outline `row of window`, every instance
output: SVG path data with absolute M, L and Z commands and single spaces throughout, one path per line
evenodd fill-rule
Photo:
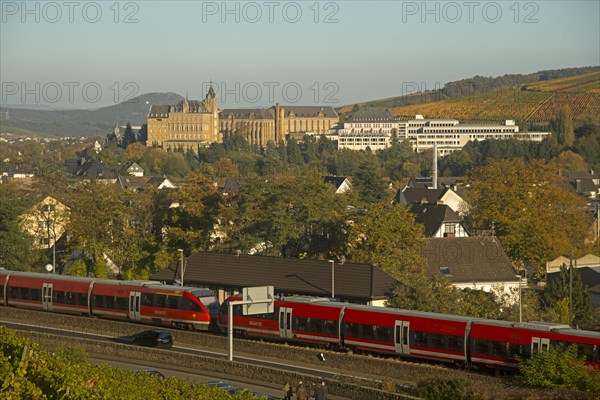
M 346 336 L 354 338 L 360 338 L 370 340 L 382 341 L 386 342 L 393 343 L 393 328 L 389 328 L 380 326 L 376 326 L 365 324 L 355 323 L 349 322 L 345 324 Z
M 316 318 L 306 317 L 296 317 L 295 315 L 292 319 L 293 326 L 295 330 L 306 332 L 321 333 L 334 335 L 338 335 L 338 320 L 328 320 Z
M 141 293 L 141 306 L 149 306 L 161 308 L 165 308 L 186 310 L 190 311 L 203 312 L 203 311 L 199 304 L 186 297 L 180 296 L 174 296 L 161 294 Z

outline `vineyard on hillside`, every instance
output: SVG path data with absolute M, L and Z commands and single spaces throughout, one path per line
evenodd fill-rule
M 531 91 L 561 92 L 580 93 L 600 93 L 600 71 L 596 71 L 591 73 L 582 75 L 528 84 L 525 87 L 526 90 Z
M 600 115 L 600 92 L 586 92 L 582 93 L 565 91 L 545 91 L 523 90 L 518 88 L 495 91 L 486 94 L 423 104 L 392 108 L 392 112 L 403 119 L 412 118 L 417 114 L 421 114 L 429 118 L 453 118 L 465 122 L 502 122 L 507 119 L 532 122 L 545 122 L 554 118 L 562 108 L 570 108 L 576 118 L 585 115 Z

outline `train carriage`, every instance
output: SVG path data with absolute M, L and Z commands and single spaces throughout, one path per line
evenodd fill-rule
M 18 272 L 0 271 L 4 285 L 4 305 L 25 308 L 60 312 L 65 313 L 90 315 L 90 310 L 88 302 L 91 280 L 84 278 L 59 276 L 52 274 L 42 274 L 26 272 Z
M 395 353 L 399 355 L 443 361 L 458 362 L 466 362 L 466 337 L 468 325 L 470 318 L 464 317 L 369 306 L 349 305 L 345 311 L 343 321 L 344 328 L 343 337 L 343 343 L 345 347 L 374 351 L 384 353 Z
M 207 289 L 187 287 L 175 287 L 152 281 L 123 281 L 65 276 L 53 274 L 44 274 L 1 270 L 0 275 L 2 286 L 2 304 L 9 306 L 74 314 L 92 315 L 98 317 L 136 321 L 159 325 L 176 326 L 204 330 L 208 330 L 211 322 L 216 319 L 219 305 L 213 292 Z
M 598 357 L 598 349 L 600 345 L 600 333 L 571 329 L 568 325 L 539 322 L 518 322 L 487 320 L 474 320 L 471 327 L 469 343 L 471 363 L 497 369 L 519 369 L 519 359 L 528 359 L 540 352 L 548 351 L 550 347 L 557 347 L 561 345 L 578 344 L 578 354 L 586 356 L 586 363 L 600 368 Z

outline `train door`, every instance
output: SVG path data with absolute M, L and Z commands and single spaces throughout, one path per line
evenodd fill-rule
M 52 298 L 53 284 L 51 283 L 43 283 L 42 292 L 42 305 L 44 310 L 52 311 Z
M 550 340 L 546 338 L 533 337 L 532 339 L 531 352 L 532 357 L 536 354 L 540 353 L 544 351 L 548 351 L 549 349 Z
M 410 322 L 406 321 L 396 321 L 395 324 L 394 336 L 395 338 L 395 349 L 398 354 L 403 354 L 410 355 L 410 345 L 409 341 L 410 327 Z
M 281 307 L 279 314 L 279 330 L 281 338 L 293 338 L 292 327 L 292 308 L 287 308 Z
M 132 320 L 140 320 L 140 308 L 141 292 L 130 292 L 129 307 L 129 318 Z

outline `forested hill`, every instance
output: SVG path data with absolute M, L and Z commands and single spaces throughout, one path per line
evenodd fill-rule
M 503 89 L 513 89 L 518 90 L 540 81 L 540 83 L 593 73 L 600 71 L 600 65 L 591 67 L 583 67 L 540 71 L 530 74 L 509 74 L 497 77 L 489 77 L 477 76 L 447 83 L 441 89 L 384 99 L 371 101 L 344 106 L 338 109 L 338 113 L 343 117 L 349 114 L 358 107 L 373 106 L 379 106 L 389 108 L 398 116 L 413 116 L 416 114 L 427 114 L 423 112 L 412 113 L 413 109 L 419 110 L 418 105 L 437 102 L 472 100 L 478 96 L 483 96 L 506 91 Z M 401 108 L 415 106 L 410 109 L 411 115 Z M 445 117 L 456 118 L 461 116 L 445 114 Z M 493 121 L 504 117 L 490 116 Z M 469 119 L 477 117 L 469 115 Z M 426 115 L 432 117 L 434 115 Z
M 147 93 L 117 104 L 93 110 L 48 110 L 13 108 L 2 107 L 0 114 L 0 131 L 29 135 L 52 135 L 62 137 L 77 137 L 82 136 L 105 135 L 111 132 L 116 125 L 125 125 L 128 121 L 133 125 L 140 125 L 146 122 L 149 108 L 151 104 L 175 104 L 184 98 L 176 93 Z

